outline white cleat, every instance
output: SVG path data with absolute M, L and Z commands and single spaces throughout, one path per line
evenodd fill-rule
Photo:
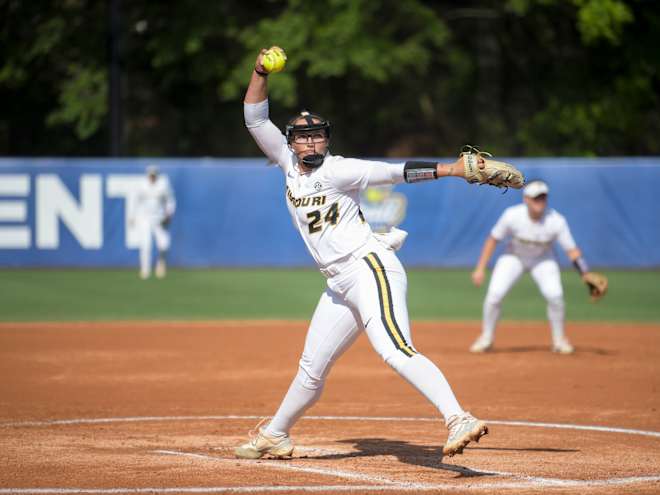
M 150 274 L 148 271 L 141 270 L 140 273 L 140 279 L 145 280 L 149 278 Z
M 475 418 L 468 412 L 464 412 L 463 414 L 450 417 L 447 423 L 447 427 L 449 431 L 448 439 L 443 449 L 443 454 L 451 457 L 456 454 L 462 454 L 464 448 L 468 445 L 470 441 L 474 441 L 479 442 L 480 438 L 488 433 L 488 428 L 486 423 Z
M 559 339 L 555 340 L 552 347 L 552 351 L 557 353 L 566 355 L 574 353 L 575 349 L 571 344 L 564 336 Z
M 166 264 L 164 260 L 159 260 L 156 264 L 155 270 L 155 274 L 157 278 L 164 278 L 166 274 Z
M 493 340 L 487 336 L 481 335 L 472 345 L 470 348 L 470 352 L 475 353 L 483 353 L 488 351 L 492 349 L 493 345 Z
M 263 428 L 259 428 L 258 433 L 251 432 L 251 435 L 254 435 L 248 442 L 240 446 L 235 449 L 235 457 L 245 459 L 258 459 L 267 454 L 275 458 L 292 457 L 294 448 L 289 435 L 279 436 L 272 436 L 267 434 Z

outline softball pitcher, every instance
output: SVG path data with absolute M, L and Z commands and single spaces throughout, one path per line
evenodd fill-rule
M 552 351 L 569 355 L 575 350 L 564 334 L 564 301 L 559 268 L 551 247 L 556 240 L 585 280 L 589 270 L 580 250 L 576 245 L 565 218 L 553 209 L 547 208 L 548 185 L 538 179 L 527 184 L 523 190 L 523 204 L 510 207 L 505 210 L 493 228 L 483 247 L 481 256 L 472 275 L 473 284 L 480 286 L 484 280 L 486 267 L 498 243 L 504 239 L 510 237 L 505 253 L 500 256 L 495 265 L 483 306 L 483 316 L 482 333 L 470 348 L 472 352 L 479 353 L 489 351 L 493 346 L 496 324 L 499 317 L 502 300 L 523 273 L 528 270 L 547 302 L 547 312 L 552 334 Z
M 279 457 L 292 455 L 293 445 L 289 437 L 289 431 L 302 414 L 319 399 L 327 376 L 333 364 L 363 331 L 381 358 L 430 401 L 444 417 L 450 434 L 442 452 L 450 456 L 461 452 L 470 441 L 476 441 L 488 431 L 487 425 L 462 409 L 441 371 L 414 347 L 409 326 L 406 298 L 407 281 L 405 272 L 394 251 L 402 242 L 400 232 L 376 238 L 362 214 L 359 202 L 360 192 L 368 187 L 452 176 L 465 177 L 467 157 L 462 157 L 453 164 L 410 162 L 396 164 L 347 158 L 328 153 L 331 124 L 319 115 L 304 111 L 290 120 L 283 135 L 270 120 L 267 96 L 267 73 L 262 63 L 263 49 L 257 58 L 245 98 L 244 115 L 247 128 L 265 155 L 282 170 L 286 180 L 285 200 L 294 224 L 323 275 L 327 278 L 327 289 L 321 296 L 310 324 L 298 370 L 278 410 L 270 422 L 257 430 L 249 441 L 235 449 L 236 457 L 256 459 L 266 454 Z M 475 155 L 469 158 L 479 174 L 487 169 L 486 160 Z M 512 166 L 491 172 L 489 176 L 519 173 Z
M 166 276 L 166 254 L 170 244 L 170 234 L 167 229 L 176 208 L 176 201 L 167 176 L 159 174 L 159 170 L 155 165 L 147 167 L 146 177 L 137 190 L 134 210 L 131 215 L 131 222 L 139 229 L 140 242 L 139 247 L 140 269 L 140 278 L 145 279 L 150 277 L 151 271 L 152 236 L 155 241 L 158 253 L 155 269 L 155 273 L 158 278 Z

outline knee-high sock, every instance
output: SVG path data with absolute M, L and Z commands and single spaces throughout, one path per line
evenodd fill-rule
M 486 297 L 484 301 L 483 308 L 482 334 L 492 340 L 494 340 L 496 327 L 501 311 L 501 302 L 502 301 Z
M 287 434 L 291 428 L 307 409 L 317 402 L 321 395 L 324 383 L 324 379 L 319 379 L 311 377 L 303 368 L 299 368 L 296 376 L 292 382 L 287 393 L 274 417 L 266 428 L 266 432 L 271 435 L 279 436 Z
M 563 297 L 555 297 L 547 299 L 547 316 L 550 323 L 552 333 L 552 337 L 554 341 L 558 340 L 564 336 L 564 330 L 565 308 Z
M 149 274 L 151 270 L 151 246 L 148 241 L 140 246 L 139 252 L 140 266 L 141 273 L 145 274 Z
M 394 368 L 397 372 L 420 392 L 441 412 L 446 422 L 452 415 L 464 413 L 463 412 L 447 380 L 439 368 L 431 361 L 421 354 L 416 354 L 411 357 L 404 356 L 400 351 L 397 351 L 398 356 L 387 360 L 388 364 Z

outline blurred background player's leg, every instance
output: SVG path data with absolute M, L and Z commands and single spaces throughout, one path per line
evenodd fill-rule
M 154 222 L 152 226 L 155 242 L 158 252 L 158 256 L 155 268 L 155 276 L 162 279 L 166 274 L 166 256 L 168 249 L 169 251 L 171 237 L 169 231 L 158 222 Z
M 574 352 L 574 348 L 567 339 L 564 331 L 565 309 L 560 271 L 558 264 L 554 259 L 545 259 L 533 266 L 530 272 L 533 279 L 534 279 L 547 303 L 547 316 L 550 323 L 552 335 L 552 350 L 564 354 L 570 354 Z
M 496 327 L 500 314 L 502 301 L 506 295 L 525 270 L 522 262 L 518 257 L 511 254 L 503 254 L 498 259 L 493 270 L 485 299 L 483 305 L 482 333 L 472 346 L 469 351 L 478 353 L 487 351 L 492 347 L 494 340 Z
M 139 247 L 140 272 L 140 276 L 143 280 L 149 278 L 151 271 L 151 226 L 149 220 L 145 218 L 139 218 L 137 224 L 139 231 L 139 236 L 140 240 Z

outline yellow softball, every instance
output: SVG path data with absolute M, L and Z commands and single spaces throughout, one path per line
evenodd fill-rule
M 279 72 L 283 70 L 285 66 L 287 58 L 284 50 L 278 47 L 272 47 L 266 51 L 263 55 L 262 60 L 262 64 L 266 72 L 270 73 L 274 73 Z

